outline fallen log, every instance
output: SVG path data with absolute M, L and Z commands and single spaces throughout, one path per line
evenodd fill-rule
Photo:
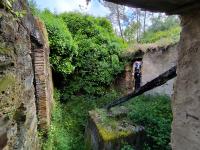
M 176 66 L 173 67 L 167 71 L 157 77 L 149 82 L 148 82 L 143 86 L 131 93 L 127 95 L 116 100 L 115 100 L 109 104 L 104 107 L 108 110 L 113 107 L 121 104 L 131 99 L 132 98 L 136 97 L 144 93 L 145 92 L 146 92 L 155 88 L 164 84 L 169 80 L 172 79 L 177 76 L 176 71 Z

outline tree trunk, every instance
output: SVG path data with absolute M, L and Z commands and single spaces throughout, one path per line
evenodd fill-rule
M 118 4 L 117 6 L 117 20 L 120 32 L 121 37 L 124 39 L 123 34 L 123 33 L 120 20 L 120 12 Z
M 144 19 L 143 30 L 143 34 L 145 34 L 146 30 L 146 16 L 147 12 L 145 10 L 144 15 Z
M 141 13 L 141 10 L 138 8 L 136 8 L 136 15 L 137 23 L 139 26 L 137 30 L 137 34 L 136 37 L 137 35 L 136 39 L 137 37 L 137 41 L 138 43 L 140 38 L 141 32 L 141 15 L 140 17 Z
M 177 74 L 176 73 L 176 66 L 173 67 L 167 71 L 160 75 L 156 78 L 147 83 L 143 86 L 131 93 L 114 101 L 104 107 L 107 109 L 111 109 L 110 108 L 121 104 L 131 99 L 144 93 L 145 92 L 146 92 L 155 88 L 164 84 L 169 80 L 175 78 Z

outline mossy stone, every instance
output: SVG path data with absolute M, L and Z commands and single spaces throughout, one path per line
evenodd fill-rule
M 12 75 L 10 74 L 5 76 L 1 79 L 0 80 L 0 93 L 4 92 L 7 88 L 15 83 L 15 77 Z
M 93 111 L 90 111 L 90 116 L 91 116 L 97 127 L 98 131 L 102 138 L 104 142 L 106 142 L 121 138 L 126 137 L 130 135 L 134 134 L 134 126 L 128 123 L 128 120 L 121 118 L 120 120 L 116 117 L 110 116 L 106 110 L 104 109 L 97 109 Z M 127 125 L 127 127 L 122 127 L 122 124 L 124 121 Z
M 10 48 L 7 46 L 6 45 L 4 42 L 0 42 L 0 54 L 5 55 L 10 55 L 8 56 L 12 55 L 12 48 Z

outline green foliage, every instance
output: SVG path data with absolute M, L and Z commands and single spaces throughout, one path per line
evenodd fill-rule
M 52 113 L 52 117 L 51 126 L 48 136 L 48 140 L 43 143 L 43 149 L 46 150 L 52 149 L 55 150 L 84 150 L 85 148 L 84 141 L 84 137 L 85 127 L 87 123 L 88 115 L 88 111 L 94 109 L 98 107 L 102 107 L 106 103 L 116 98 L 118 94 L 114 92 L 114 91 L 109 94 L 105 95 L 102 97 L 97 98 L 92 96 L 77 96 L 71 97 L 74 99 L 72 99 L 65 104 L 60 104 L 59 100 L 60 98 L 60 94 L 56 89 L 55 96 L 56 98 L 54 108 Z
M 140 28 L 140 24 L 136 22 L 133 22 L 125 29 L 124 34 L 125 39 L 129 42 L 127 43 L 134 43 L 136 40 L 136 33 L 139 28 Z
M 74 58 L 75 70 L 73 74 L 68 78 L 69 80 L 67 81 L 68 85 L 66 88 L 66 96 L 72 95 L 77 93 L 99 95 L 104 94 L 107 89 L 108 89 L 116 74 L 123 70 L 123 65 L 122 61 L 120 61 L 119 57 L 124 47 L 124 43 L 113 32 L 111 23 L 104 18 L 96 18 L 91 16 L 85 15 L 78 13 L 65 13 L 61 15 L 78 46 L 78 55 Z
M 129 117 L 133 122 L 137 124 L 142 125 L 145 127 L 145 131 L 147 135 L 147 137 L 145 141 L 145 150 L 169 150 L 171 149 L 169 145 L 170 141 L 171 126 L 172 118 L 172 113 L 170 103 L 171 102 L 167 96 L 141 96 L 137 98 L 135 98 L 130 104 L 129 102 L 128 107 L 130 107 Z
M 123 150 L 135 150 L 132 146 L 125 144 L 127 145 L 125 145 L 120 149 Z
M 117 74 L 123 70 L 123 63 L 119 57 L 122 52 L 125 45 L 122 40 L 115 35 L 113 31 L 111 23 L 107 19 L 103 18 L 96 18 L 88 15 L 84 15 L 79 13 L 64 13 L 60 15 L 55 15 L 47 10 L 39 13 L 40 18 L 44 21 L 49 35 L 50 50 L 51 48 L 50 59 L 51 63 L 55 72 L 63 75 L 63 84 L 68 85 L 64 87 L 65 91 L 65 97 L 67 98 L 74 94 L 80 93 L 85 94 L 100 95 L 104 94 L 109 87 L 115 76 Z
M 65 149 L 68 150 L 85 150 L 84 136 L 85 128 L 87 123 L 88 115 L 88 111 L 96 108 L 100 108 L 110 101 L 111 101 L 120 95 L 114 92 L 114 91 L 110 93 L 98 98 L 91 96 L 74 96 L 68 103 L 64 104 L 60 104 L 59 100 L 61 95 L 56 89 L 55 92 L 55 103 L 52 115 L 51 127 L 48 135 L 48 139 L 43 144 L 43 149 L 46 150 L 52 149 L 61 150 Z M 144 150 L 169 150 L 171 149 L 169 145 L 170 140 L 170 136 L 172 116 L 169 98 L 165 96 L 140 96 L 127 105 L 131 110 L 128 115 L 131 120 L 136 124 L 143 125 L 145 129 L 147 136 L 145 141 Z M 125 150 L 134 150 L 134 148 L 129 145 L 126 144 L 120 149 Z
M 178 41 L 180 37 L 180 34 L 179 36 L 181 29 L 178 25 L 177 27 L 174 27 L 167 30 L 162 31 L 158 31 L 154 32 L 150 31 L 144 34 L 144 36 L 141 40 L 142 43 L 154 43 L 164 39 L 165 40 L 167 40 L 172 43 L 178 42 Z
M 71 73 L 74 71 L 75 67 L 73 63 L 73 59 L 77 54 L 77 47 L 73 39 L 72 38 L 71 34 L 68 30 L 63 20 L 60 18 L 52 14 L 50 11 L 46 10 L 39 14 L 40 17 L 44 22 L 46 26 L 48 32 L 49 38 L 49 42 L 51 51 L 50 56 L 50 60 L 54 70 L 64 75 Z
M 31 11 L 33 15 L 37 16 L 38 14 L 39 16 L 40 10 L 38 8 L 37 4 L 36 4 L 35 0 L 28 0 L 28 3 Z
M 52 113 L 51 124 L 48 134 L 48 138 L 45 142 L 45 139 L 42 144 L 42 149 L 47 150 L 53 149 L 54 150 L 67 150 L 69 149 L 69 145 L 66 143 L 70 140 L 66 132 L 66 130 L 63 124 L 64 114 L 63 113 L 63 106 L 59 103 L 60 97 L 60 93 L 56 90 L 55 89 L 54 96 L 54 102 L 53 109 Z
M 152 24 L 149 29 L 149 31 L 154 32 L 160 31 L 164 31 L 170 29 L 170 28 L 180 26 L 180 22 L 178 18 L 176 17 L 178 16 L 169 16 L 165 18 L 164 19 L 159 16 L 160 17 L 152 18 Z
M 149 28 L 148 30 L 143 36 L 140 41 L 142 43 L 154 43 L 159 41 L 169 43 L 174 43 L 179 41 L 181 28 L 180 25 L 178 18 L 174 16 L 169 16 L 164 19 L 159 17 L 157 18 L 153 18 L 152 20 L 152 24 Z

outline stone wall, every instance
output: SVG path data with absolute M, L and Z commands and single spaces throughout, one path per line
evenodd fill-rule
M 142 150 L 143 148 L 143 144 L 145 136 L 144 135 L 144 127 L 133 124 L 127 119 L 127 114 L 129 110 L 122 106 L 121 107 L 113 108 L 109 111 L 109 114 L 107 114 L 107 110 L 103 109 L 99 109 L 93 110 L 89 112 L 89 117 L 88 122 L 86 126 L 85 133 L 85 145 L 86 150 L 121 150 L 125 143 L 129 145 L 134 146 L 136 150 Z
M 125 70 L 120 74 L 117 77 L 114 82 L 114 88 L 118 91 L 125 95 L 131 92 L 133 92 L 134 79 L 133 78 L 132 72 L 133 72 L 132 68 L 132 64 L 130 64 L 132 63 L 128 64 L 125 66 Z
M 198 10 L 181 16 L 181 20 L 182 28 L 181 38 L 178 47 L 178 60 L 177 73 L 177 77 L 172 105 L 173 111 L 173 118 L 171 140 L 173 150 L 200 150 L 200 65 L 199 67 L 200 61 L 200 11 Z
M 123 73 L 119 74 L 115 80 L 114 84 L 114 88 L 116 89 L 125 95 L 131 92 L 133 92 L 134 88 L 134 78 L 133 74 L 134 74 L 133 66 L 134 60 L 138 60 L 138 59 L 142 60 L 143 63 L 142 68 L 142 85 L 143 85 L 155 78 L 177 64 L 177 59 L 178 55 L 177 44 L 172 44 L 174 45 L 170 45 L 163 47 L 148 47 L 145 53 L 140 54 L 140 55 L 139 59 L 138 57 L 133 55 L 132 58 L 132 63 L 127 64 L 124 69 Z M 173 95 L 173 87 L 175 79 L 172 79 L 165 84 L 150 91 L 146 92 L 146 94 L 165 94 L 169 96 Z
M 19 11 L 22 10 L 26 10 L 26 15 L 21 19 L 14 17 L 15 16 L 4 9 L 3 5 L 0 5 L 0 149 L 32 149 L 36 150 L 39 149 L 38 134 L 37 136 L 38 126 L 38 117 L 40 121 L 42 119 L 36 115 L 40 112 L 35 108 L 43 109 L 43 107 L 40 107 L 40 101 L 46 101 L 51 99 L 52 95 L 51 90 L 49 95 L 42 99 L 43 96 L 37 98 L 37 102 L 36 104 L 37 87 L 35 83 L 39 81 L 35 78 L 34 73 L 36 75 L 38 73 L 32 62 L 36 56 L 33 52 L 36 50 L 33 48 L 38 48 L 42 51 L 41 55 L 45 55 L 43 60 L 45 65 L 42 69 L 46 69 L 42 71 L 47 76 L 40 76 L 40 78 L 45 78 L 49 75 L 48 83 L 46 83 L 47 87 L 45 89 L 46 93 L 48 89 L 52 89 L 51 85 L 51 81 L 48 58 L 46 59 L 48 55 L 48 47 L 45 42 L 45 38 L 43 30 L 38 25 L 36 21 L 29 11 L 26 1 L 22 0 L 17 0 L 13 6 L 14 9 Z M 44 114 L 49 114 L 49 109 L 44 108 Z M 49 122 L 49 115 L 45 115 L 47 121 L 45 122 Z M 50 105 L 45 102 L 45 106 L 47 107 Z
M 40 129 L 45 130 L 47 130 L 50 124 L 50 116 L 51 116 L 50 112 L 52 105 L 53 97 L 53 93 L 52 78 L 51 69 L 49 63 L 49 52 L 48 37 L 46 29 L 43 23 L 37 18 L 35 19 L 36 23 L 36 29 L 37 29 L 42 33 L 41 37 L 43 41 L 44 41 L 42 46 L 38 45 L 32 39 L 32 55 L 34 70 L 34 76 L 36 95 L 37 108 L 38 112 L 39 124 Z
M 143 57 L 142 76 L 142 85 L 143 85 L 155 78 L 161 74 L 168 70 L 172 67 L 176 65 L 177 61 L 178 53 L 177 49 L 177 45 L 170 45 L 166 47 L 149 48 Z M 146 92 L 146 94 L 165 94 L 171 96 L 173 93 L 173 89 L 174 81 L 177 79 L 172 79 L 165 84 L 150 91 Z

